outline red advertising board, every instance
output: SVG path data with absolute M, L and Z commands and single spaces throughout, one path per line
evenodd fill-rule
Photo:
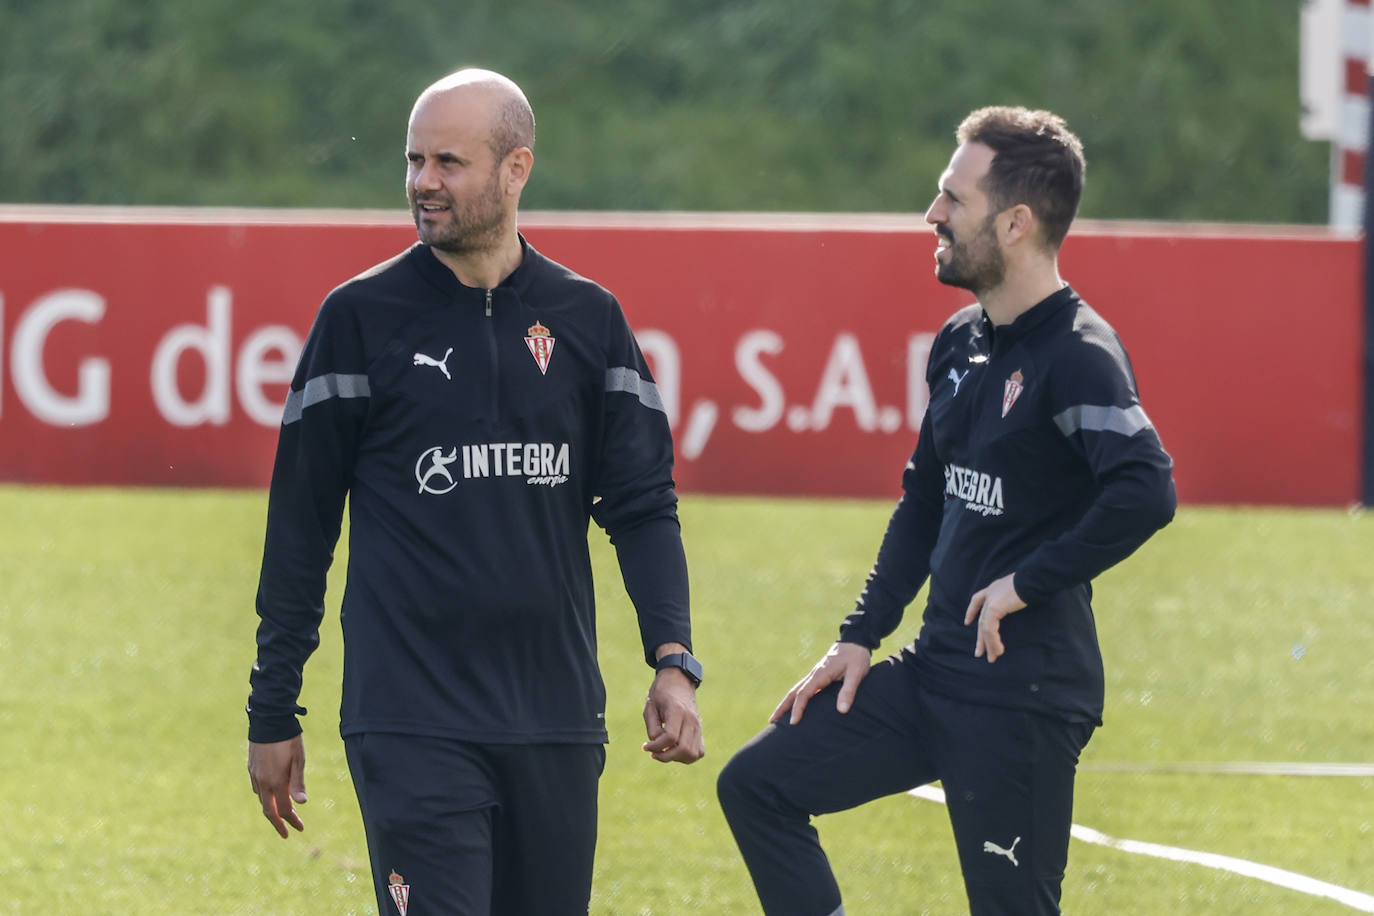
M 334 285 L 410 245 L 415 235 L 404 214 L 15 209 L 0 212 L 0 480 L 73 484 L 256 486 L 267 483 L 280 413 L 297 352 L 321 299 Z M 530 215 L 521 224 L 531 244 L 617 293 L 654 370 L 677 438 L 677 479 L 685 492 L 894 497 L 926 403 L 924 367 L 930 340 L 948 315 L 971 299 L 933 280 L 934 237 L 918 218 Z M 1360 243 L 1318 231 L 1082 225 L 1072 233 L 1061 255 L 1062 274 L 1119 330 L 1133 358 L 1145 407 L 1175 459 L 1180 496 L 1192 502 L 1342 505 L 1358 498 L 1362 351 Z

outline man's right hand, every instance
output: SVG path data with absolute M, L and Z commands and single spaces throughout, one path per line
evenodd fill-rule
M 272 743 L 259 743 L 249 742 L 247 763 L 252 789 L 259 797 L 264 815 L 283 839 L 289 836 L 287 824 L 300 832 L 305 826 L 294 806 L 308 801 L 303 777 L 305 762 L 303 736 L 298 734 L 294 738 Z
M 839 713 L 847 713 L 851 707 L 860 683 L 867 674 L 871 665 L 871 650 L 858 644 L 837 642 L 830 649 L 805 677 L 790 690 L 769 717 L 769 722 L 777 722 L 786 712 L 791 711 L 790 724 L 796 725 L 802 718 L 805 709 L 811 698 L 832 682 L 843 681 L 835 703 Z

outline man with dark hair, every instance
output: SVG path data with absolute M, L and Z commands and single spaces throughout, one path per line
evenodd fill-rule
M 1081 140 L 1069 131 L 1063 118 L 1048 112 L 1000 106 L 977 109 L 963 121 L 956 132 L 958 144 L 981 143 L 997 153 L 984 180 L 991 211 L 999 212 L 1021 201 L 1030 207 L 1040 221 L 1045 246 L 1055 250 L 1061 246 L 1075 216 L 1083 188 L 1085 165 Z
M 299 698 L 304 663 L 318 643 L 326 579 L 347 496 L 351 519 L 348 575 L 341 611 L 345 654 L 340 727 L 367 837 L 380 915 L 569 916 L 588 912 L 597 824 L 597 788 L 605 758 L 605 691 L 598 667 L 587 527 L 592 519 L 610 535 L 638 618 L 645 660 L 658 670 L 645 701 L 646 751 L 657 761 L 691 763 L 705 754 L 695 696 L 702 669 L 691 653 L 687 571 L 676 510 L 672 444 L 661 398 L 618 303 L 607 290 L 539 254 L 516 229 L 517 204 L 533 165 L 534 117 L 518 85 L 488 70 L 462 70 L 425 89 L 411 111 L 406 141 L 406 190 L 420 243 L 336 288 L 325 300 L 308 337 L 287 400 L 272 479 L 257 610 L 260 617 L 249 707 L 248 770 L 264 814 L 282 837 L 304 828 L 296 806 L 306 801 Z
M 735 755 L 718 778 L 719 798 L 767 914 L 830 916 L 844 913 L 839 891 L 809 818 L 941 780 L 973 916 L 1057 914 L 1069 840 L 1074 776 L 1079 754 L 1100 722 L 1105 684 L 1090 602 L 1090 580 L 1131 553 L 1172 518 L 1176 504 L 1171 461 L 1140 404 L 1129 359 L 1114 331 L 1058 276 L 1057 253 L 1081 197 L 1084 167 L 1081 143 L 1052 113 L 996 106 L 972 112 L 955 134 L 959 142 L 926 217 L 937 235 L 936 276 L 941 282 L 970 290 L 979 300 L 948 320 L 933 345 L 928 364 L 929 405 L 873 570 L 831 650 L 781 699 L 766 728 Z M 930 585 L 922 626 L 914 644 L 874 666 L 870 654 L 891 631 L 928 577 Z

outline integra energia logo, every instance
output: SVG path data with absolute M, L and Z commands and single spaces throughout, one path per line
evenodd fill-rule
M 1004 511 L 1002 478 L 993 476 L 954 464 L 947 464 L 944 469 L 946 483 L 945 496 L 964 500 L 967 510 L 978 512 L 984 516 L 1001 516 Z
M 421 453 L 415 465 L 415 477 L 421 493 L 440 495 L 450 492 L 458 485 L 458 481 L 494 478 L 524 478 L 528 485 L 556 487 L 570 479 L 570 448 L 568 443 L 523 443 L 505 442 L 452 446 L 447 451 L 441 446 L 434 446 Z

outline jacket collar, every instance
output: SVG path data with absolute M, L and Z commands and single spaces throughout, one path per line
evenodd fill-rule
M 1026 337 L 1034 330 L 1054 315 L 1079 302 L 1079 297 L 1072 287 L 1067 285 L 1029 308 L 1009 324 L 996 329 L 985 311 L 982 320 L 984 333 L 997 348 L 1003 351 Z
M 454 297 L 466 294 L 484 294 L 485 288 L 469 287 L 461 283 L 449 268 L 438 259 L 429 245 L 418 241 L 409 249 L 411 257 L 423 277 L 447 296 Z M 528 288 L 536 271 L 533 262 L 543 260 L 543 256 L 518 232 L 522 253 L 521 263 L 496 288 L 510 288 L 519 293 Z

